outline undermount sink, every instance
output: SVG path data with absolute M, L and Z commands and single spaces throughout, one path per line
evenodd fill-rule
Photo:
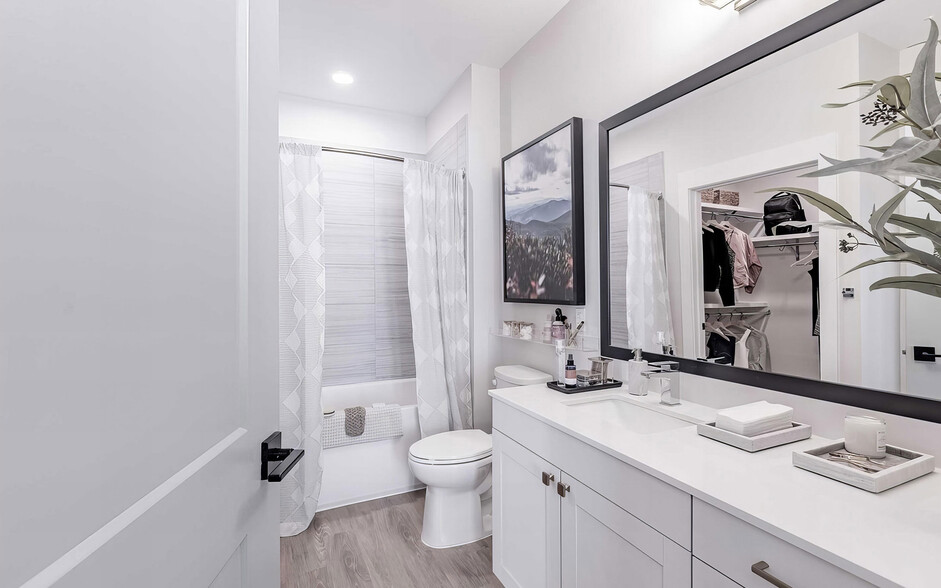
M 588 399 L 564 401 L 566 406 L 583 414 L 595 416 L 601 421 L 611 425 L 621 427 L 638 434 L 649 434 L 686 427 L 698 422 L 684 415 L 678 415 L 674 416 L 665 414 L 653 406 L 648 407 L 633 401 L 622 395 L 608 395 Z

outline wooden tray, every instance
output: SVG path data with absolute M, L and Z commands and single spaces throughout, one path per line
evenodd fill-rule
M 713 423 L 697 424 L 697 430 L 698 434 L 749 452 L 755 452 L 774 447 L 806 439 L 812 435 L 812 429 L 810 425 L 792 422 L 792 427 L 750 437 L 740 435 L 736 433 L 717 428 L 714 421 Z
M 881 471 L 874 473 L 865 472 L 852 466 L 826 459 L 829 452 L 846 449 L 842 440 L 817 448 L 801 452 L 795 451 L 792 458 L 793 465 L 798 467 L 874 493 L 878 493 L 907 482 L 934 471 L 935 465 L 934 456 L 888 445 L 886 447 L 887 455 L 884 462 L 888 467 Z
M 624 382 L 610 378 L 606 383 L 592 385 L 585 387 L 574 387 L 570 388 L 556 382 L 547 382 L 546 384 L 548 388 L 567 394 L 573 394 L 621 387 Z

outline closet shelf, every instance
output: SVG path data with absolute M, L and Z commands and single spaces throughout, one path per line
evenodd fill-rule
M 758 314 L 770 310 L 770 305 L 765 302 L 749 302 L 730 306 L 726 306 L 709 304 L 704 304 L 704 313 L 717 315 L 724 314 Z
M 727 216 L 732 216 L 757 220 L 763 220 L 764 216 L 763 211 L 756 210 L 735 206 L 707 203 L 701 203 L 702 213 L 707 214 L 715 213 L 716 215 Z
M 762 236 L 752 237 L 752 242 L 755 247 L 778 247 L 798 245 L 811 245 L 819 241 L 819 232 L 810 232 L 801 234 L 789 235 Z
M 566 348 L 571 351 L 579 351 L 593 353 L 600 351 L 600 342 L 598 337 L 594 336 L 590 336 L 580 332 L 576 339 L 575 344 Z M 551 348 L 555 347 L 555 343 L 544 343 L 539 332 L 540 338 L 536 339 L 523 339 L 516 336 L 504 335 L 501 330 L 492 329 L 489 331 L 492 336 L 519 341 L 526 343 L 539 345 L 544 347 Z

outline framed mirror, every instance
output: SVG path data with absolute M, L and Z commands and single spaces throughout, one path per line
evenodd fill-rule
M 933 356 L 941 347 L 941 89 L 936 3 L 925 0 L 842 0 L 601 123 L 600 135 L 602 310 L 602 353 L 626 360 L 637 347 L 650 359 L 678 358 L 684 372 L 941 423 L 941 363 Z

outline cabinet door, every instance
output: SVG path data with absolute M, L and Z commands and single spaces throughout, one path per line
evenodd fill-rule
M 742 588 L 741 585 L 733 581 L 693 556 L 693 588 Z
M 493 433 L 493 564 L 495 576 L 508 588 L 556 588 L 560 587 L 561 561 L 560 497 L 557 491 L 557 483 L 561 478 L 561 471 L 496 430 Z
M 659 588 L 691 588 L 691 554 L 652 528 L 570 476 L 565 475 L 563 481 L 566 490 L 562 503 L 562 588 L 597 588 L 616 587 Z

